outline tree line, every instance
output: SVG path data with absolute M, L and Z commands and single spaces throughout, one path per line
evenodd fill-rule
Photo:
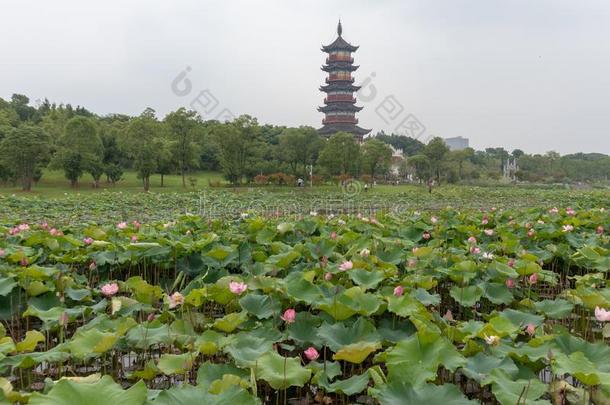
M 350 133 L 338 133 L 327 139 L 320 137 L 314 128 L 305 126 L 291 128 L 258 123 L 254 117 L 243 115 L 229 122 L 203 120 L 196 112 L 180 108 L 159 119 L 153 109 L 147 108 L 138 116 L 115 114 L 100 116 L 83 107 L 52 103 L 46 100 L 33 107 L 26 95 L 14 94 L 9 101 L 0 98 L 0 181 L 20 184 L 23 190 L 29 190 L 42 177 L 45 168 L 62 171 L 69 184 L 76 187 L 85 174 L 90 176 L 93 187 L 99 187 L 101 180 L 113 184 L 121 180 L 125 170 L 135 170 L 145 190 L 149 190 L 151 176 L 160 175 L 162 187 L 165 174 L 179 174 L 186 188 L 190 173 L 199 170 L 220 171 L 230 184 L 257 183 L 291 184 L 297 178 L 309 179 L 310 170 L 316 182 L 357 178 L 370 182 L 377 180 L 395 180 L 454 182 L 501 179 L 506 160 L 516 159 L 520 169 L 514 174 L 520 181 L 590 181 L 607 180 L 610 170 L 610 157 L 600 154 L 578 154 L 561 156 L 554 152 L 541 155 L 529 155 L 518 149 L 510 153 L 501 148 L 489 148 L 483 151 L 469 149 L 450 151 L 441 138 L 434 138 L 426 144 L 412 138 L 381 132 L 359 144 Z

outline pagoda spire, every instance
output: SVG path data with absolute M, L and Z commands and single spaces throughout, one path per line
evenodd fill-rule
M 325 65 L 320 68 L 329 74 L 326 80 L 326 85 L 320 87 L 321 91 L 326 93 L 323 107 L 318 107 L 318 111 L 322 112 L 326 115 L 322 121 L 323 127 L 318 129 L 318 133 L 328 137 L 337 132 L 347 132 L 353 134 L 358 141 L 362 141 L 364 135 L 368 134 L 370 130 L 359 127 L 356 115 L 363 107 L 357 106 L 354 93 L 361 88 L 353 84 L 352 72 L 358 69 L 351 54 L 359 48 L 342 39 L 342 26 L 340 18 L 336 29 L 338 36 L 330 45 L 322 46 L 322 51 L 328 54 Z

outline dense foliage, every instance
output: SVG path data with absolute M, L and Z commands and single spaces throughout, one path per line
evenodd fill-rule
M 315 129 L 308 127 L 290 128 L 260 124 L 253 117 L 241 116 L 230 122 L 203 121 L 197 113 L 182 108 L 168 114 L 160 121 L 149 107 L 136 118 L 118 114 L 99 116 L 82 107 L 51 103 L 47 100 L 34 107 L 25 95 L 14 94 L 10 101 L 0 100 L 0 145 L 3 152 L 0 157 L 0 181 L 19 184 L 27 191 L 43 175 L 45 167 L 61 169 L 73 187 L 86 173 L 93 179 L 92 186 L 98 187 L 103 176 L 109 184 L 119 182 L 124 170 L 136 170 L 146 191 L 150 186 L 150 176 L 180 173 L 183 186 L 187 185 L 188 174 L 200 169 L 219 171 L 233 184 L 252 183 L 264 184 L 271 182 L 272 176 L 293 182 L 298 178 L 307 178 L 312 171 L 317 181 L 355 177 L 367 182 L 404 180 L 423 181 L 434 178 L 439 182 L 496 181 L 502 177 L 503 165 L 510 159 L 517 159 L 519 168 L 515 175 L 518 180 L 534 182 L 607 182 L 610 172 L 610 157 L 602 154 L 579 154 L 560 156 L 553 151 L 543 155 L 529 155 L 518 149 L 510 153 L 502 148 L 489 148 L 484 151 L 465 150 L 449 151 L 438 137 L 426 144 L 408 137 L 380 133 L 360 145 L 349 135 L 338 133 L 327 141 L 319 137 Z M 393 159 L 389 144 L 398 149 L 397 159 Z M 409 159 L 400 160 L 401 153 Z
M 0 394 L 8 400 L 35 404 L 76 403 L 168 404 L 285 402 L 298 397 L 321 403 L 351 402 L 393 404 L 416 403 L 444 404 L 499 403 L 557 404 L 608 403 L 610 392 L 610 351 L 606 340 L 610 335 L 610 291 L 605 282 L 610 265 L 608 227 L 607 195 L 560 192 L 555 198 L 569 200 L 571 206 L 530 208 L 441 209 L 437 211 L 355 212 L 351 215 L 332 215 L 327 210 L 292 216 L 270 212 L 264 217 L 245 210 L 220 218 L 190 215 L 143 220 L 132 211 L 120 211 L 101 222 L 86 217 L 87 210 L 111 204 L 111 199 L 92 197 L 76 210 L 66 210 L 57 203 L 9 196 L 2 200 L 14 208 L 0 214 L 5 224 L 0 226 Z M 144 201 L 147 211 L 161 212 L 185 194 Z M 113 194 L 115 207 L 132 207 L 135 196 Z M 48 220 L 36 219 L 35 205 L 45 206 Z M 554 197 L 539 190 L 538 204 Z M 272 194 L 256 193 L 258 199 L 278 200 Z M 220 193 L 211 198 L 226 200 L 229 194 Z M 511 190 L 497 191 L 506 199 Z

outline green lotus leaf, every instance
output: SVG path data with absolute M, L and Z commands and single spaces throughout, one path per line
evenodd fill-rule
M 285 279 L 288 297 L 289 297 L 295 300 L 304 302 L 308 304 L 312 304 L 323 298 L 322 297 L 322 292 L 318 286 L 303 278 L 302 273 L 296 272 L 289 274 Z
M 157 345 L 161 344 L 166 345 L 170 345 L 174 342 L 175 338 L 170 332 L 168 325 L 158 322 L 154 322 L 149 324 L 140 324 L 131 329 L 126 336 L 126 340 L 130 346 L 139 349 L 146 349 L 153 345 Z
M 159 359 L 157 365 L 158 369 L 163 373 L 167 375 L 178 374 L 183 374 L 190 370 L 193 366 L 193 363 L 197 355 L 196 353 L 184 353 L 179 355 L 173 354 L 163 354 Z
M 247 312 L 244 311 L 240 312 L 236 312 L 228 314 L 221 318 L 214 320 L 213 327 L 224 332 L 229 333 L 233 332 L 238 326 L 245 322 L 248 318 Z
M 308 312 L 301 312 L 297 313 L 295 322 L 287 326 L 286 329 L 289 338 L 299 344 L 306 346 L 312 345 L 318 347 L 323 345 L 322 340 L 318 335 L 318 328 L 322 322 L 320 318 Z
M 332 325 L 325 323 L 318 329 L 318 335 L 322 340 L 332 351 L 337 352 L 343 347 L 360 342 L 376 342 L 380 340 L 377 331 L 372 323 L 364 318 L 359 318 L 349 326 L 344 323 L 339 322 Z
M 284 269 L 288 267 L 293 262 L 301 257 L 301 254 L 295 250 L 290 250 L 290 251 L 270 256 L 267 260 L 267 263 L 272 265 L 277 268 Z
M 379 401 L 381 405 L 425 404 L 430 405 L 475 405 L 477 402 L 466 398 L 462 392 L 453 384 L 434 385 L 432 384 L 424 384 L 420 386 L 411 386 L 407 381 L 394 380 L 380 389 L 375 396 Z
M 256 363 L 256 367 L 255 371 L 257 378 L 260 378 L 268 382 L 273 389 L 285 389 L 292 386 L 302 387 L 311 377 L 311 370 L 305 368 L 301 366 L 301 359 L 298 357 L 291 358 L 287 357 L 283 357 L 274 351 L 269 351 L 260 357 Z
M 132 290 L 136 299 L 141 302 L 147 304 L 153 304 L 157 300 L 162 297 L 163 293 L 160 286 L 155 286 L 151 285 L 147 282 L 140 276 L 130 277 L 125 283 Z
M 281 311 L 281 304 L 274 297 L 267 295 L 248 294 L 239 300 L 241 307 L 246 311 L 257 317 L 259 319 L 264 319 L 279 314 Z
M 515 299 L 510 289 L 503 283 L 483 283 L 480 285 L 483 288 L 485 297 L 495 304 L 501 304 L 508 305 Z
M 104 332 L 93 328 L 88 330 L 78 330 L 68 344 L 68 347 L 73 356 L 79 359 L 85 359 L 98 356 L 100 354 L 104 353 L 113 348 L 119 338 L 118 333 L 108 332 Z
M 15 344 L 15 350 L 19 352 L 32 352 L 40 342 L 45 342 L 45 336 L 40 332 L 36 330 L 31 330 L 26 332 L 24 339 L 22 341 Z
M 327 392 L 334 392 L 344 394 L 350 396 L 362 392 L 367 388 L 370 378 L 369 373 L 367 372 L 360 375 L 356 375 L 344 380 L 339 380 L 332 383 L 328 382 L 328 378 L 324 373 L 318 380 L 317 384 Z
M 33 393 L 30 398 L 28 403 L 35 405 L 80 405 L 84 404 L 91 405 L 104 405 L 114 403 L 128 405 L 141 405 L 145 403 L 147 396 L 147 389 L 143 382 L 138 382 L 127 390 L 123 390 L 120 385 L 114 382 L 110 376 L 103 376 L 100 380 L 94 383 L 77 382 L 66 379 L 62 379 L 57 382 L 46 395 L 38 393 Z
M 128 377 L 132 379 L 142 379 L 148 381 L 152 380 L 158 375 L 160 371 L 154 361 L 155 360 L 149 360 L 145 365 L 143 369 L 132 372 Z
M 223 343 L 221 341 L 223 340 L 224 336 L 212 330 L 207 330 L 198 336 L 195 343 L 195 346 L 201 354 L 206 355 L 211 355 L 215 354 L 221 348 Z
M 392 312 L 401 317 L 409 317 L 413 316 L 417 314 L 423 314 L 428 312 L 425 306 L 420 302 L 416 299 L 409 295 L 404 295 L 400 297 L 396 297 L 393 295 L 387 298 L 388 302 L 388 311 Z
M 372 289 L 376 288 L 379 283 L 385 279 L 384 273 L 380 271 L 370 271 L 360 268 L 348 271 L 348 275 L 354 283 L 367 289 Z
M 259 399 L 254 397 L 242 388 L 235 386 L 229 387 L 220 394 L 216 395 L 208 393 L 204 388 L 187 385 L 175 386 L 167 390 L 160 392 L 157 397 L 150 401 L 150 404 L 159 405 L 197 405 L 204 404 L 227 405 L 257 405 L 261 403 Z
M 553 319 L 561 319 L 565 317 L 571 313 L 575 305 L 566 300 L 560 299 L 556 299 L 554 300 L 546 300 L 535 302 L 534 305 L 539 312 L 543 314 L 547 317 Z
M 461 370 L 467 377 L 471 378 L 480 383 L 482 380 L 486 379 L 493 369 L 501 369 L 508 373 L 511 376 L 516 376 L 518 372 L 518 368 L 510 357 L 499 358 L 480 353 L 466 359 L 466 363 Z
M 267 351 L 271 350 L 273 342 L 260 337 L 251 336 L 247 334 L 237 334 L 230 337 L 226 345 L 223 350 L 230 355 L 234 359 L 236 364 L 241 367 L 251 367 L 261 355 Z
M 460 304 L 465 307 L 471 307 L 475 305 L 480 299 L 483 293 L 483 291 L 480 287 L 476 285 L 463 287 L 457 286 L 453 286 L 450 290 L 450 295 L 454 300 Z
M 386 363 L 389 373 L 388 378 L 408 382 L 416 386 L 436 378 L 438 366 L 442 365 L 446 369 L 452 371 L 465 364 L 465 359 L 447 339 L 437 334 L 435 340 L 428 337 L 424 341 L 418 333 L 405 340 L 399 342 L 393 347 L 386 351 Z
M 425 306 L 437 305 L 440 304 L 441 300 L 440 296 L 437 294 L 431 294 L 423 288 L 419 288 L 411 292 L 410 296 L 414 299 L 418 301 Z
M 488 376 L 481 384 L 485 385 L 491 384 L 492 392 L 501 405 L 513 405 L 521 402 L 534 405 L 551 405 L 548 401 L 539 399 L 547 390 L 547 386 L 536 378 L 528 379 L 516 379 L 501 369 L 493 369 Z
M 344 360 L 352 363 L 359 364 L 363 362 L 370 354 L 380 349 L 382 344 L 379 342 L 360 342 L 344 346 L 337 351 L 333 356 L 333 360 Z
M 221 380 L 224 375 L 231 375 L 236 376 L 241 379 L 247 379 L 251 374 L 246 370 L 236 367 L 230 363 L 222 364 L 218 364 L 206 362 L 199 366 L 197 374 L 197 385 L 203 387 L 207 390 L 214 381 Z
M 12 291 L 15 286 L 17 286 L 17 282 L 11 277 L 3 277 L 0 281 L 0 296 L 7 296 Z
M 224 374 L 221 379 L 218 379 L 212 382 L 208 391 L 209 393 L 217 395 L 222 393 L 228 389 L 232 387 L 237 386 L 245 389 L 249 388 L 249 384 L 247 380 L 243 379 L 238 376 L 231 374 Z

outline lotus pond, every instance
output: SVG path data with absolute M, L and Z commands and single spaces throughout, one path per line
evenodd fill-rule
M 606 279 L 610 267 L 608 197 L 597 193 L 574 201 L 566 192 L 556 209 L 538 194 L 538 208 L 514 207 L 451 209 L 358 212 L 348 215 L 317 211 L 303 215 L 257 215 L 253 212 L 219 218 L 177 214 L 179 197 L 146 197 L 140 208 L 151 215 L 135 217 L 115 194 L 114 202 L 100 194 L 81 206 L 4 196 L 0 244 L 0 402 L 40 404 L 311 404 L 562 404 L 610 404 L 610 291 Z

